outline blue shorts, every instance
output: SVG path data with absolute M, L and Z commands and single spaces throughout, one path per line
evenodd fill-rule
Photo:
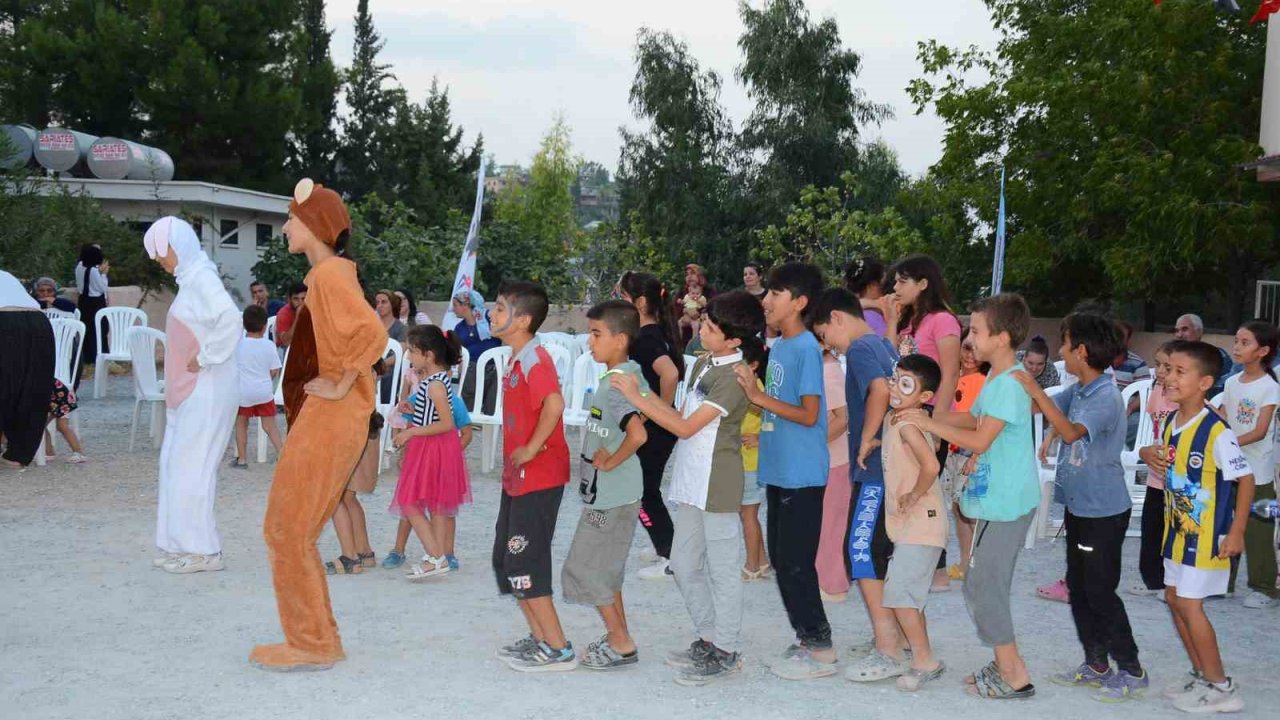
M 759 505 L 763 503 L 765 498 L 765 488 L 758 484 L 757 473 L 753 471 L 744 471 L 744 482 L 743 497 L 741 503 L 743 506 L 754 505 Z

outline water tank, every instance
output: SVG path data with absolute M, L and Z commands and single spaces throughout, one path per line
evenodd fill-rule
M 48 170 L 62 172 L 72 171 L 79 175 L 84 169 L 84 162 L 90 146 L 98 137 L 63 128 L 51 127 L 39 132 L 34 151 L 35 159 Z
M 32 127 L 24 125 L 0 125 L 0 134 L 7 138 L 11 151 L 5 155 L 0 157 L 0 167 L 8 169 L 15 169 L 25 167 L 31 163 L 37 135 L 37 131 Z
M 168 181 L 174 177 L 174 164 L 170 156 L 160 149 L 113 137 L 103 137 L 94 141 L 89 148 L 87 163 L 89 169 L 95 177 L 103 179 L 121 179 L 155 181 Z

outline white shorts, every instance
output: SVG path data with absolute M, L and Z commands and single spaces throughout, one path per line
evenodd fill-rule
M 1174 589 L 1177 597 L 1189 599 L 1202 599 L 1212 596 L 1225 594 L 1228 588 L 1230 573 L 1228 569 L 1216 570 L 1209 570 L 1187 566 L 1173 562 L 1166 557 L 1163 561 L 1164 571 L 1164 582 L 1166 586 Z

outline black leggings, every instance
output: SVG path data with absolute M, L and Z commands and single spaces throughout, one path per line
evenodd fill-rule
M 1144 585 L 1151 590 L 1163 590 L 1165 586 L 1162 550 L 1164 524 L 1164 490 L 1147 486 L 1141 516 L 1141 533 L 1139 557 L 1139 569 Z
M 24 465 L 30 464 L 39 448 L 49 416 L 54 374 L 55 348 L 51 325 L 45 315 L 37 311 L 0 311 L 0 394 L 0 432 L 5 438 L 6 447 L 3 458 Z
M 648 440 L 636 453 L 640 461 L 643 478 L 643 493 L 641 501 L 640 520 L 648 534 L 657 554 L 665 559 L 670 557 L 674 531 L 673 521 L 661 493 L 661 485 L 666 465 L 675 446 L 676 438 L 651 422 L 647 422 Z

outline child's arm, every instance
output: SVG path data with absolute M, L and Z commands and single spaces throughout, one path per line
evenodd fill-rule
M 511 462 L 517 467 L 528 463 L 540 452 L 561 418 L 564 410 L 564 402 L 563 397 L 558 391 L 547 395 L 543 400 L 538 422 L 527 444 L 514 450 L 511 455 Z
M 1233 521 L 1230 529 L 1220 546 L 1219 553 L 1219 558 L 1227 558 L 1240 555 L 1244 549 L 1244 533 L 1248 520 L 1255 491 L 1254 476 L 1250 474 L 1236 478 L 1236 502 Z
M 1062 439 L 1064 443 L 1070 444 L 1088 435 L 1088 429 L 1084 424 L 1071 422 L 1062 411 L 1056 402 L 1047 395 L 1034 378 L 1024 371 L 1019 370 L 1012 373 L 1012 377 L 1020 383 L 1049 422 L 1054 430 Z
M 1248 432 L 1237 436 L 1237 441 L 1241 447 L 1247 446 L 1271 437 L 1271 422 L 1275 412 L 1276 405 L 1268 405 L 1261 408 L 1256 426 Z
M 971 430 L 953 426 L 936 421 L 919 408 L 896 412 L 893 421 L 896 425 L 907 421 L 922 430 L 975 453 L 985 453 L 1006 425 L 1004 421 L 993 416 L 985 416 L 979 421 L 975 418 L 976 428 Z
M 859 452 L 856 461 L 860 468 L 866 469 L 865 460 L 880 444 L 875 436 L 882 429 L 884 418 L 888 411 L 890 395 L 887 380 L 883 378 L 877 378 L 870 383 L 865 404 L 865 413 L 860 438 Z
M 431 382 L 426 388 L 428 397 L 437 409 L 438 420 L 425 426 L 416 426 L 407 428 L 397 433 L 397 438 L 402 440 L 400 444 L 415 436 L 433 436 L 455 431 L 456 429 L 451 412 L 441 412 L 441 408 L 449 408 L 449 398 L 444 386 L 438 382 Z
M 898 498 L 899 507 L 900 511 L 905 512 L 923 497 L 935 481 L 940 471 L 935 450 L 917 427 L 910 425 L 901 427 L 900 433 L 903 440 L 919 465 L 919 469 L 916 482 L 912 490 Z
M 647 440 L 647 433 L 644 427 L 644 421 L 642 416 L 638 414 L 632 414 L 626 425 L 626 434 L 623 441 L 615 452 L 611 454 L 604 448 L 599 448 L 593 458 L 593 465 L 596 469 L 607 472 L 615 469 L 632 456 Z
M 841 407 L 830 410 L 828 414 L 828 427 L 827 442 L 829 443 L 845 435 L 848 429 L 848 423 L 847 408 Z
M 743 388 L 749 402 L 786 420 L 808 427 L 815 426 L 820 416 L 821 404 L 821 395 L 801 395 L 801 406 L 792 405 L 773 397 L 758 389 L 755 373 L 746 365 L 740 365 L 735 368 L 739 385 Z
M 636 378 L 629 374 L 616 374 L 610 377 L 611 384 L 645 416 L 681 439 L 686 439 L 693 436 L 713 420 L 721 416 L 722 410 L 713 404 L 705 403 L 689 417 L 685 418 L 672 407 L 661 401 L 652 394 L 641 395 Z

